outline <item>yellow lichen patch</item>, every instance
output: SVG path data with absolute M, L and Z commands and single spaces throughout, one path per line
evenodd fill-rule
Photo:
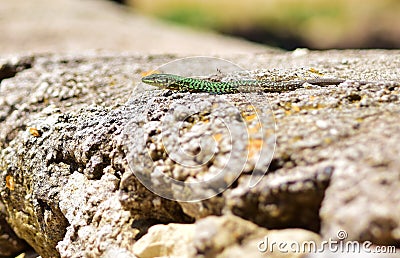
M 199 116 L 198 121 L 194 121 L 196 122 L 198 122 L 209 123 L 210 121 L 210 116 L 208 112 L 203 112 L 205 113 L 200 113 Z
M 245 115 L 244 118 L 246 121 L 250 121 L 254 120 L 257 116 L 257 114 L 252 114 L 248 115 Z
M 36 128 L 32 127 L 29 128 L 29 132 L 32 136 L 36 137 L 40 137 L 41 135 L 40 131 Z
M 316 98 L 316 96 L 311 96 L 309 97 L 310 101 L 314 101 Z
M 293 104 L 292 109 L 294 112 L 300 112 L 300 110 L 301 110 L 299 106 L 294 106 Z
M 329 137 L 325 137 L 327 138 L 324 138 L 324 143 L 327 144 L 331 144 L 333 141 L 333 139 Z
M 12 191 L 15 189 L 15 184 L 14 179 L 11 175 L 7 175 L 6 178 L 6 187 Z
M 310 72 L 321 76 L 324 75 L 324 74 L 320 72 L 316 69 L 314 68 L 310 68 L 309 70 Z
M 161 73 L 160 72 L 156 70 L 152 70 L 150 71 L 144 71 L 140 73 L 142 77 L 147 76 L 153 74 Z
M 253 158 L 255 155 L 260 153 L 263 145 L 263 139 L 259 139 L 260 138 L 256 139 L 251 139 L 249 140 L 248 149 L 248 156 L 249 158 Z
M 299 141 L 303 139 L 303 136 L 295 136 L 291 138 L 291 142 L 293 143 Z
M 291 115 L 293 113 L 289 110 L 285 110 L 285 115 Z
M 290 102 L 286 102 L 282 104 L 282 106 L 284 109 L 288 109 L 287 110 L 292 108 L 292 103 Z
M 357 120 L 356 121 L 360 123 L 364 121 L 364 118 L 360 117 L 359 117 L 355 119 Z
M 216 142 L 220 142 L 223 136 L 221 133 L 217 133 L 219 134 L 214 134 L 213 137 Z
M 326 107 L 327 106 L 322 104 L 319 104 L 315 105 L 310 105 L 304 106 L 298 107 L 300 106 L 292 105 L 292 106 L 290 110 L 285 110 L 285 115 L 289 115 L 297 113 L 303 110 L 316 110 L 321 109 Z

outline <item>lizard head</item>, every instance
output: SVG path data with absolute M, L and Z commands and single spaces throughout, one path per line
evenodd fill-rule
M 142 78 L 142 82 L 153 86 L 157 86 L 158 87 L 171 89 L 174 88 L 174 84 L 177 80 L 177 78 L 178 76 L 170 74 L 151 74 Z

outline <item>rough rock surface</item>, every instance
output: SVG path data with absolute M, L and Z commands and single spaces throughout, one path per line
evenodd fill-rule
M 159 256 L 168 257 L 192 257 L 197 255 L 197 257 L 239 257 L 243 256 L 254 257 L 287 257 L 302 257 L 302 253 L 289 252 L 283 255 L 266 247 L 265 238 L 272 242 L 287 241 L 295 241 L 301 244 L 306 241 L 313 241 L 318 244 L 321 241 L 319 236 L 312 232 L 301 229 L 270 230 L 263 229 L 250 222 L 231 215 L 225 215 L 220 217 L 212 216 L 202 219 L 193 224 L 179 224 L 159 225 L 151 227 L 146 235 L 135 243 L 134 248 L 135 254 L 139 257 L 155 257 Z
M 137 246 L 148 231 L 153 235 L 159 224 L 185 223 L 189 232 L 179 240 L 190 239 L 195 222 L 197 236 L 207 235 L 212 227 L 219 228 L 222 222 L 212 215 L 221 215 L 229 221 L 229 228 L 241 228 L 240 235 L 249 228 L 262 240 L 265 232 L 275 228 L 289 239 L 292 234 L 287 228 L 302 228 L 319 234 L 321 239 L 336 238 L 339 229 L 347 231 L 348 239 L 368 240 L 377 245 L 400 246 L 400 200 L 399 97 L 400 51 L 341 51 L 311 52 L 301 50 L 290 53 L 268 53 L 253 55 L 234 56 L 230 59 L 249 70 L 253 76 L 294 76 L 309 71 L 335 77 L 378 82 L 362 85 L 353 80 L 337 86 L 319 87 L 315 86 L 284 93 L 242 94 L 221 96 L 201 93 L 177 93 L 149 88 L 136 92 L 142 73 L 174 59 L 172 55 L 148 56 L 108 54 L 89 54 L 77 56 L 41 55 L 1 60 L 0 74 L 4 74 L 0 87 L 0 145 L 1 199 L 4 205 L 4 216 L 11 228 L 43 257 L 113 256 L 117 253 L 128 257 L 152 251 Z M 217 121 L 220 116 L 233 124 L 232 133 L 240 151 L 231 153 L 236 157 L 245 156 L 276 137 L 277 144 L 268 173 L 253 189 L 247 187 L 256 162 L 250 158 L 239 178 L 227 190 L 207 200 L 185 203 L 162 198 L 145 188 L 135 173 L 145 173 L 149 182 L 160 183 L 160 173 L 189 182 L 195 178 L 209 178 L 226 162 L 226 147 L 234 146 L 225 141 L 227 133 Z M 204 240 L 205 250 L 196 245 L 190 253 L 199 257 L 243 255 L 243 250 L 257 249 L 255 238 L 235 238 L 219 243 L 226 238 L 221 230 L 221 236 Z M 265 116 L 275 115 L 276 131 L 267 130 L 262 142 L 252 125 L 255 110 L 246 110 L 245 103 L 269 103 L 272 109 Z M 183 166 L 171 158 L 178 149 L 174 141 L 177 131 L 180 135 L 185 152 L 194 155 L 192 161 L 206 166 L 198 169 Z M 194 146 L 201 137 L 195 132 L 213 137 L 218 144 L 216 148 L 205 148 L 202 157 Z M 251 138 L 240 138 L 242 132 L 236 121 L 245 121 Z M 240 110 L 241 116 L 234 116 L 228 108 L 220 110 L 227 103 Z M 191 119 L 184 119 L 180 128 L 178 123 L 188 112 L 185 108 L 197 110 Z M 229 172 L 219 183 L 236 179 Z M 212 159 L 207 159 L 210 152 L 216 153 Z M 183 163 L 191 159 L 186 156 Z

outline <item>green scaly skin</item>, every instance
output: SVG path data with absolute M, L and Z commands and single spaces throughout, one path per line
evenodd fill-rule
M 243 80 L 228 82 L 217 82 L 180 76 L 171 74 L 152 74 L 142 78 L 142 82 L 154 86 L 166 89 L 181 91 L 198 92 L 204 92 L 216 94 L 224 94 L 244 92 L 281 92 L 294 90 L 300 88 L 302 88 L 304 83 L 314 84 L 319 86 L 332 85 L 336 85 L 345 81 L 344 79 L 326 78 L 319 78 L 307 80 L 278 81 L 258 80 Z

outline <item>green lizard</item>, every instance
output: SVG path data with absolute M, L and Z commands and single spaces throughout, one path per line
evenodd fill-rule
M 152 74 L 142 78 L 142 82 L 150 85 L 173 90 L 195 92 L 205 92 L 217 94 L 224 94 L 244 92 L 256 92 L 260 91 L 267 92 L 280 92 L 294 90 L 300 88 L 302 88 L 304 83 L 314 84 L 319 86 L 332 85 L 336 85 L 345 81 L 345 79 L 327 78 L 319 78 L 304 80 L 278 81 L 262 80 L 241 80 L 229 82 L 218 82 L 179 76 L 171 74 Z M 365 84 L 368 82 L 360 82 L 359 83 Z

